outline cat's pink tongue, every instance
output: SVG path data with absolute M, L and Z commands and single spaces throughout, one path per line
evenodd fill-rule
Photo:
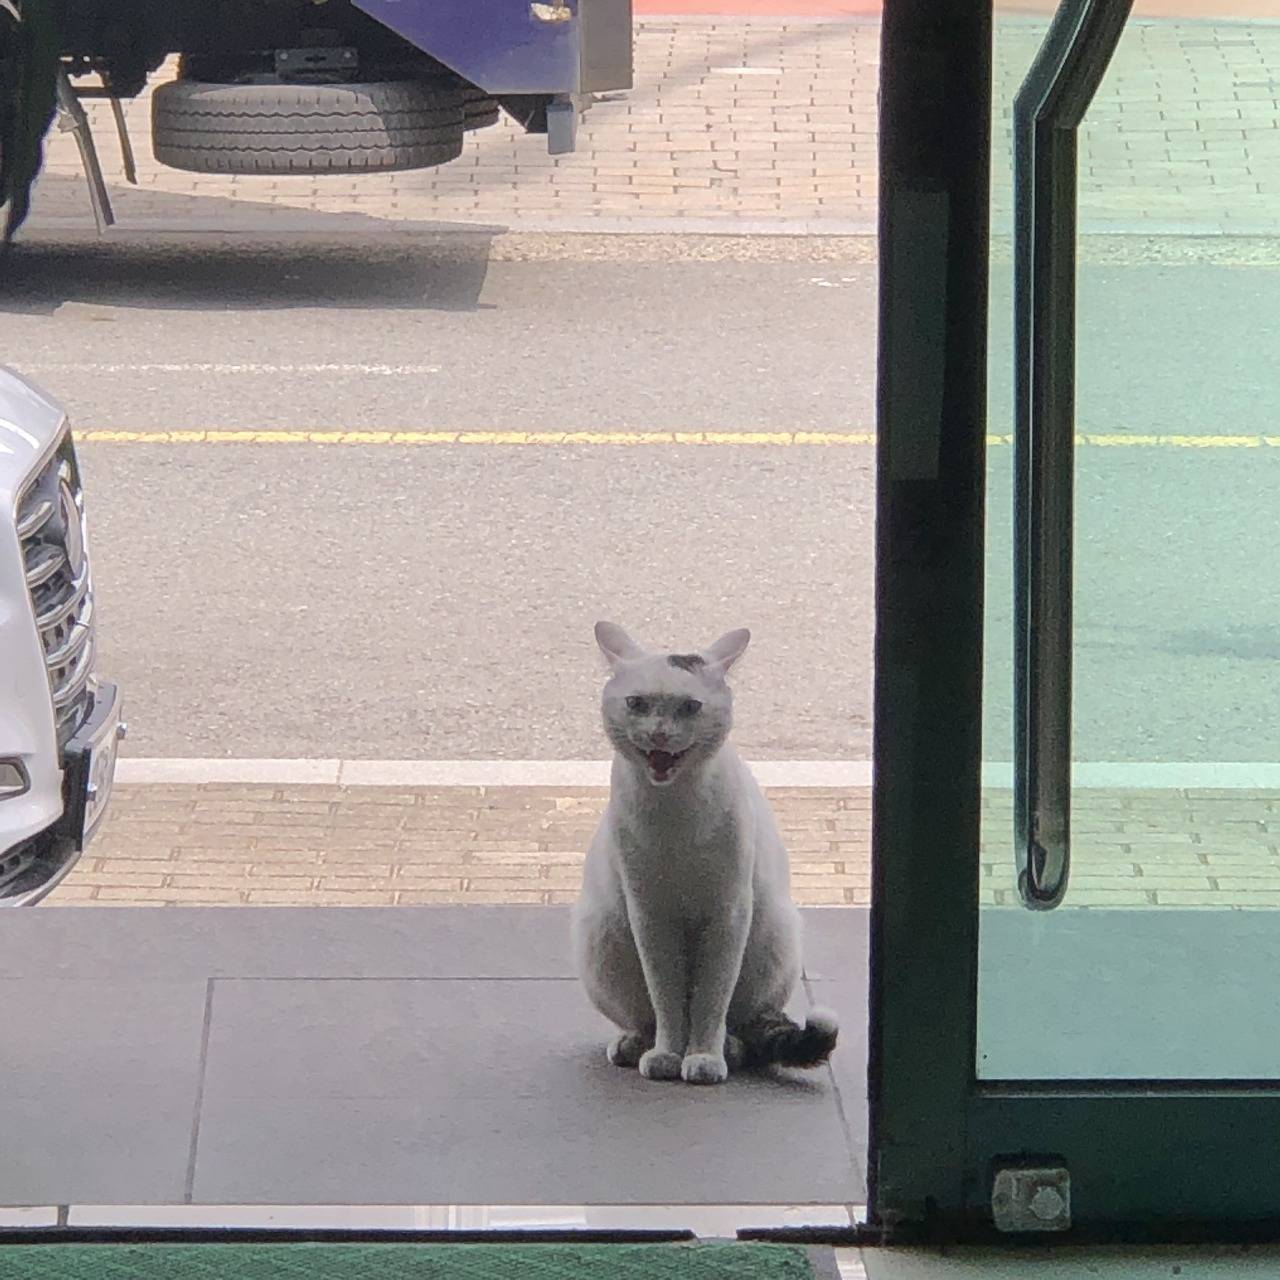
M 674 765 L 677 757 L 673 754 L 661 751 L 649 751 L 646 757 L 648 763 L 655 776 L 659 781 L 664 780 Z

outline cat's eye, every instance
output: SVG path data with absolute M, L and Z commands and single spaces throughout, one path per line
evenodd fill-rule
M 695 716 L 701 709 L 703 704 L 699 701 L 694 699 L 687 699 L 681 703 L 677 710 L 677 714 L 685 718 Z
M 626 705 L 628 710 L 634 714 L 641 715 L 646 714 L 649 709 L 649 704 L 646 698 L 634 695 L 626 697 Z

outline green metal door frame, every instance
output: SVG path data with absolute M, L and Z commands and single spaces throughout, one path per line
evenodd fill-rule
M 872 1226 L 924 1225 L 965 1208 L 966 1107 L 973 1085 L 977 974 L 984 510 L 991 14 L 985 0 L 887 0 L 882 27 L 880 127 L 880 272 L 878 390 L 876 605 L 869 1078 L 870 1119 L 869 1212 Z
M 983 584 L 991 17 L 988 0 L 886 0 L 882 30 L 880 125 L 880 242 L 874 735 L 869 1075 L 870 1129 L 868 1180 L 870 1226 L 950 1231 L 966 1207 L 967 1106 L 974 1086 L 977 975 Z
M 882 32 L 876 645 L 870 1004 L 868 1226 L 888 1239 L 1028 1239 L 996 1235 L 991 1203 L 994 1168 L 1031 1162 L 1066 1166 L 1071 1180 L 1071 1230 L 1040 1241 L 1280 1238 L 1280 1090 L 1277 1081 L 978 1081 L 976 1074 L 987 311 L 992 21 L 989 0 L 887 0 Z M 1028 278 L 1034 261 L 1057 290 L 1074 290 L 1074 128 L 1088 101 L 1048 91 L 1019 100 L 1035 127 L 1028 136 L 1043 161 L 1040 203 L 1018 237 L 1016 270 Z M 1025 314 L 1040 316 L 1039 351 L 1069 398 L 1074 314 L 1067 296 L 1057 317 L 1041 295 Z M 1128 0 L 1075 0 L 1076 17 L 1092 4 L 1104 28 Z M 1027 462 L 1045 439 L 1020 420 L 1019 445 Z M 1038 463 L 1056 465 L 1052 440 Z M 1032 360 L 1031 343 L 1019 339 L 1020 359 Z M 1046 55 L 1037 64 L 1049 76 L 1054 58 Z M 1037 905 L 1053 905 L 1052 882 Z

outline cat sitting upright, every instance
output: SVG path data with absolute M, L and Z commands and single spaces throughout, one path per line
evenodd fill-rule
M 621 1030 L 607 1048 L 609 1062 L 638 1069 L 646 1079 L 712 1084 L 726 1080 L 729 1070 L 771 1064 L 808 1068 L 826 1060 L 837 1041 L 837 1021 L 827 1013 L 811 1012 L 802 1028 L 783 1012 L 801 974 L 800 917 L 790 898 L 788 858 L 766 799 L 746 766 L 728 743 L 733 698 L 724 676 L 747 648 L 749 631 L 731 631 L 702 653 L 649 653 L 613 623 L 600 622 L 594 633 L 612 669 L 602 699 L 604 727 L 614 749 L 609 804 L 587 853 L 582 891 L 573 913 L 574 948 L 579 972 L 590 1001 Z

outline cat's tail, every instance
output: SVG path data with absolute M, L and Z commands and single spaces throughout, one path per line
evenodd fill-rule
M 780 1011 L 764 1014 L 740 1032 L 744 1052 L 742 1066 L 749 1068 L 758 1068 L 774 1064 L 797 1068 L 816 1068 L 828 1059 L 836 1044 L 838 1035 L 838 1021 L 833 1013 L 813 1008 L 802 1026 Z

